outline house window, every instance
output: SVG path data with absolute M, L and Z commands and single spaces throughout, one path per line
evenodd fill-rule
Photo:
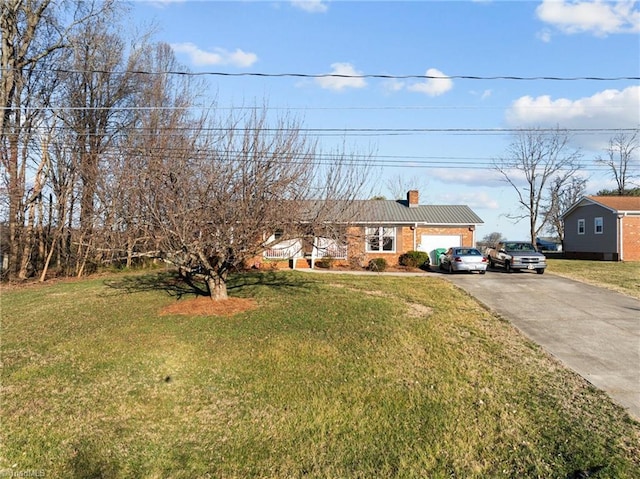
M 375 227 L 373 228 L 366 228 L 366 248 L 367 252 L 395 252 L 395 228 L 391 227 Z
M 585 233 L 585 220 L 583 219 L 578 219 L 578 234 L 580 235 L 584 235 Z
M 594 233 L 597 234 L 603 234 L 603 218 L 601 217 L 596 217 L 594 221 Z

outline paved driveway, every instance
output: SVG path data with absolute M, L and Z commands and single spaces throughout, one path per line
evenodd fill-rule
M 631 415 L 640 420 L 640 301 L 614 292 L 550 274 L 538 275 L 531 272 L 505 273 L 501 271 L 488 271 L 486 275 L 470 274 L 443 274 L 442 276 L 463 289 L 513 324 L 528 337 L 597 387 L 607 392 L 613 400 L 628 410 Z

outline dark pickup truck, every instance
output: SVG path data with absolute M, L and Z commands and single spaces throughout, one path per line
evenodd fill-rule
M 485 252 L 489 262 L 489 267 L 493 268 L 498 267 L 503 267 L 507 273 L 516 270 L 534 270 L 539 274 L 543 274 L 546 267 L 547 267 L 546 258 L 543 254 L 539 253 L 531 242 L 519 241 L 507 241 L 496 244 L 494 248 L 490 248 Z

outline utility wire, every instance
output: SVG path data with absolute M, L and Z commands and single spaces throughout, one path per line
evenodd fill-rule
M 251 132 L 262 132 L 272 134 L 290 132 L 330 134 L 342 134 L 346 133 L 353 134 L 416 134 L 423 133 L 466 134 L 506 134 L 535 132 L 540 133 L 549 133 L 564 132 L 589 134 L 594 133 L 601 133 L 636 132 L 640 130 L 640 125 L 636 127 L 616 128 L 490 128 L 363 128 L 304 128 L 293 126 L 291 128 L 243 127 L 238 126 L 234 127 L 234 131 Z M 186 132 L 229 132 L 229 127 L 171 127 L 170 132 L 162 129 L 153 132 L 151 128 L 139 126 L 137 127 L 126 127 L 126 131 L 142 131 L 149 130 L 148 136 L 154 137 L 160 133 L 166 136 L 176 135 Z M 53 130 L 58 131 L 69 131 L 88 136 L 107 136 L 104 132 L 93 133 L 89 130 L 79 130 L 70 125 L 48 127 L 43 125 L 32 128 L 43 131 Z
M 286 73 L 240 72 L 235 73 L 214 71 L 194 72 L 172 70 L 162 71 L 133 70 L 127 71 L 104 70 L 98 69 L 85 70 L 75 69 L 42 69 L 38 67 L 24 70 L 43 73 L 50 72 L 73 74 L 85 74 L 89 73 L 123 75 L 161 75 L 194 76 L 243 77 L 282 78 L 308 78 L 312 79 L 327 78 L 360 79 L 392 79 L 453 80 L 472 80 L 493 81 L 497 80 L 520 81 L 631 81 L 640 80 L 640 76 L 614 76 L 610 77 L 598 76 L 579 76 L 571 77 L 542 75 L 538 76 L 499 75 L 491 76 L 467 75 L 421 75 L 407 74 L 403 75 L 387 74 L 348 74 L 326 73 L 315 74 L 291 72 Z M 11 71 L 10 67 L 2 70 Z

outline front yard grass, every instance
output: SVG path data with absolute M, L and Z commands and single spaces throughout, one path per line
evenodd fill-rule
M 177 300 L 161 273 L 62 283 L 2 291 L 2 379 L 0 476 L 40 470 L 46 477 L 229 478 L 275 477 L 346 478 L 567 478 L 600 468 L 592 477 L 640 478 L 640 424 L 574 373 L 567 370 L 501 320 L 441 278 L 332 275 L 313 275 L 297 272 L 264 272 L 235 276 L 230 285 L 230 296 L 255 300 L 258 308 L 231 316 L 159 315 L 159 310 Z
M 548 271 L 552 273 L 573 279 L 608 288 L 640 299 L 640 261 L 630 262 L 595 261 L 579 260 L 548 259 Z

